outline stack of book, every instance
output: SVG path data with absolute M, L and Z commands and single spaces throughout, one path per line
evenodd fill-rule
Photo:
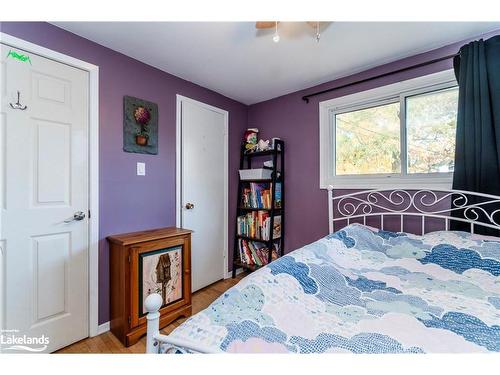
M 241 239 L 238 241 L 239 247 L 239 253 L 241 262 L 251 266 L 255 265 L 260 266 L 268 264 L 268 260 L 269 254 L 267 246 L 263 243 L 253 241 L 249 241 Z M 272 252 L 272 260 L 277 259 L 279 251 L 279 245 L 275 243 Z
M 238 235 L 267 241 L 270 239 L 270 216 L 268 211 L 253 211 L 237 218 Z M 281 216 L 275 216 L 273 226 L 273 239 L 279 238 L 281 235 Z
M 271 199 L 272 183 L 255 183 L 251 182 L 249 186 L 243 189 L 242 194 L 242 199 L 241 206 L 247 208 L 254 208 L 271 209 Z M 275 207 L 280 209 L 281 205 L 281 183 L 277 183 L 275 193 Z

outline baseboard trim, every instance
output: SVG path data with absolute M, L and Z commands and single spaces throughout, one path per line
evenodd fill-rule
M 228 271 L 226 275 L 225 279 L 228 279 L 232 277 L 232 271 Z M 238 268 L 236 271 L 236 275 L 237 275 L 241 274 L 244 270 L 243 268 Z
M 98 328 L 97 335 L 103 334 L 104 333 L 110 330 L 110 323 L 109 321 L 99 325 Z

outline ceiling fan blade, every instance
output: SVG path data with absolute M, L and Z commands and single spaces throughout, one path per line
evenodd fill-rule
M 276 21 L 258 21 L 255 23 L 255 27 L 258 29 L 263 29 L 274 28 L 276 23 Z

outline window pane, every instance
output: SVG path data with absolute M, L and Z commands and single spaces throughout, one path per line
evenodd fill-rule
M 400 133 L 399 102 L 365 109 L 336 115 L 336 175 L 384 174 L 401 173 L 400 150 Z
M 454 168 L 454 161 L 456 126 L 458 99 L 458 87 L 431 93 L 413 96 L 406 99 L 406 109 L 408 160 L 408 173 L 452 172 Z

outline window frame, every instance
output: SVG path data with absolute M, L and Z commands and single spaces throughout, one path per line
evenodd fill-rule
M 451 189 L 453 173 L 412 173 L 408 174 L 406 124 L 406 98 L 413 96 L 456 87 L 457 83 L 452 69 L 407 80 L 344 96 L 325 101 L 319 103 L 320 120 L 319 125 L 320 149 L 320 188 L 325 189 L 331 184 L 334 188 L 348 189 L 371 188 L 432 188 Z M 336 138 L 335 115 L 397 102 L 400 104 L 400 129 L 401 173 L 352 175 L 335 175 L 336 161 L 335 152 Z

